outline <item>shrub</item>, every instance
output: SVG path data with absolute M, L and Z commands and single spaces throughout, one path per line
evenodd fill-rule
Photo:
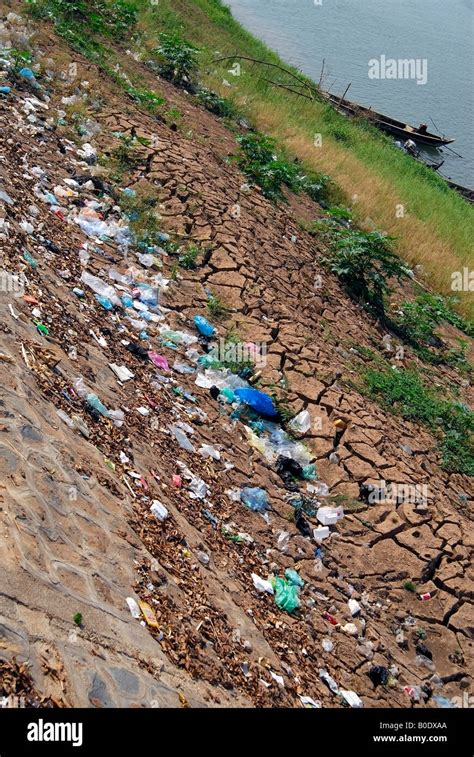
M 274 200 L 283 199 L 282 186 L 286 186 L 295 193 L 304 191 L 314 200 L 320 199 L 329 180 L 327 176 L 306 175 L 301 172 L 300 167 L 297 162 L 290 162 L 277 152 L 275 139 L 255 132 L 237 137 L 241 149 L 236 157 L 238 165 L 243 172 L 251 181 L 259 186 L 266 197 Z
M 393 278 L 399 279 L 408 273 L 407 268 L 391 247 L 393 238 L 377 231 L 368 232 L 350 228 L 344 228 L 334 222 L 328 226 L 332 240 L 329 253 L 321 260 L 343 283 L 351 295 L 380 316 L 385 317 L 385 298 L 390 290 L 389 281 Z
M 189 87 L 193 84 L 198 68 L 197 57 L 198 49 L 180 37 L 176 34 L 172 34 L 160 33 L 159 38 L 160 42 L 159 46 L 153 51 L 158 60 L 158 69 L 160 74 L 165 78 L 171 81 L 178 86 Z
M 159 96 L 154 92 L 150 90 L 131 86 L 126 88 L 127 93 L 137 102 L 139 103 L 152 113 L 155 113 L 158 108 L 165 102 L 164 98 Z
M 206 109 L 221 118 L 235 118 L 237 115 L 237 110 L 231 101 L 206 88 L 200 87 L 197 93 L 197 98 Z

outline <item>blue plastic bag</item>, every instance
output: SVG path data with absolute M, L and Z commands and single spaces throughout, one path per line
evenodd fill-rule
M 234 392 L 238 399 L 252 408 L 255 412 L 268 417 L 278 417 L 278 412 L 274 405 L 273 400 L 267 395 L 262 392 L 251 387 L 244 387 L 242 388 L 237 388 Z
M 199 332 L 203 335 L 207 337 L 213 336 L 216 330 L 207 320 L 207 319 L 200 315 L 196 315 L 193 319 L 195 325 Z
M 269 508 L 268 495 L 265 490 L 257 487 L 244 487 L 240 493 L 240 499 L 248 508 L 255 512 L 264 513 Z
M 114 306 L 112 302 L 106 297 L 102 295 L 95 294 L 95 298 L 99 303 L 105 310 L 109 311 L 113 310 Z
M 304 586 L 304 581 L 298 573 L 294 569 L 287 568 L 285 571 L 285 577 L 290 584 L 303 588 Z

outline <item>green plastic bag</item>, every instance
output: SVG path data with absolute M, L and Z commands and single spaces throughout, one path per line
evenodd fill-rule
M 273 581 L 275 603 L 279 608 L 289 613 L 292 612 L 300 606 L 299 591 L 299 587 L 282 578 L 277 577 Z

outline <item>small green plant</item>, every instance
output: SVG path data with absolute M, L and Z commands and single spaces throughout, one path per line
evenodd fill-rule
M 14 72 L 32 62 L 32 53 L 26 50 L 22 50 L 14 48 L 11 48 L 6 50 L 2 50 L 2 54 L 13 62 L 13 68 Z
M 177 263 L 174 263 L 171 269 L 170 274 L 170 278 L 173 282 L 178 280 L 179 272 L 179 267 Z
M 178 261 L 181 267 L 189 270 L 196 269 L 198 266 L 197 260 L 201 252 L 198 246 L 194 245 L 190 245 L 184 252 L 184 253 L 179 256 Z
M 367 504 L 353 497 L 343 494 L 339 494 L 335 495 L 331 495 L 327 500 L 337 507 L 342 506 L 345 512 L 356 513 L 367 509 Z
M 330 177 L 303 174 L 298 163 L 289 161 L 277 151 L 276 140 L 263 134 L 253 132 L 245 135 L 240 135 L 237 139 L 240 145 L 240 150 L 236 158 L 239 167 L 250 180 L 261 188 L 263 195 L 272 200 L 282 200 L 284 197 L 282 189 L 284 185 L 295 193 L 306 192 L 313 200 L 321 199 Z
M 282 397 L 278 397 L 276 394 L 272 394 L 272 398 L 275 406 L 279 414 L 283 427 L 291 421 L 295 414 L 294 412 L 288 404 L 286 398 Z
M 204 87 L 200 87 L 197 93 L 197 97 L 200 103 L 208 110 L 219 117 L 224 118 L 237 118 L 237 109 L 231 101 Z
M 457 665 L 463 665 L 464 663 L 464 657 L 461 649 L 457 648 L 458 649 L 455 649 L 453 653 L 449 655 L 449 659 Z
M 179 124 L 182 120 L 183 116 L 182 112 L 176 107 L 172 107 L 163 114 L 167 121 Z
M 199 51 L 195 46 L 184 40 L 176 34 L 160 33 L 159 38 L 160 44 L 154 51 L 155 56 L 158 60 L 158 70 L 161 75 L 175 84 L 187 88 L 192 87 L 198 68 L 197 55 Z
M 420 627 L 415 629 L 415 635 L 418 639 L 423 640 L 427 638 L 427 634 L 426 630 Z
M 133 136 L 121 134 L 119 137 L 120 141 L 119 145 L 111 150 L 109 158 L 102 156 L 99 162 L 112 171 L 111 178 L 119 183 L 122 179 L 124 174 L 135 170 L 139 167 L 143 160 L 137 148 L 137 140 Z
M 164 104 L 165 100 L 154 92 L 150 90 L 141 88 L 137 88 L 133 86 L 129 86 L 126 90 L 129 95 L 137 102 L 146 108 L 149 112 L 154 113 Z
M 327 226 L 331 241 L 329 253 L 322 259 L 322 263 L 339 278 L 353 298 L 359 301 L 380 318 L 385 318 L 385 297 L 390 291 L 390 280 L 395 278 L 399 280 L 409 272 L 392 247 L 393 238 L 377 231 L 367 232 L 357 229 L 342 227 L 333 219 Z
M 81 613 L 80 612 L 76 612 L 73 617 L 73 621 L 77 626 L 81 626 L 83 621 L 83 617 Z
M 221 298 L 212 295 L 208 298 L 207 305 L 207 309 L 211 317 L 217 320 L 221 320 L 225 318 L 229 313 L 229 309 L 223 302 Z
M 159 230 L 158 218 L 156 213 L 156 209 L 159 199 L 156 195 L 141 191 L 136 191 L 132 193 L 122 192 L 120 203 L 121 209 L 127 216 L 129 221 L 129 226 L 134 235 L 135 243 L 138 245 L 148 242 L 153 242 L 156 234 Z
M 410 592 L 415 593 L 417 592 L 417 588 L 416 584 L 412 581 L 405 581 L 403 585 L 404 589 Z
M 418 356 L 426 362 L 434 364 L 446 364 L 464 373 L 468 373 L 473 369 L 466 356 L 468 345 L 467 341 L 459 340 L 460 348 L 447 348 L 436 332 L 436 328 L 444 322 L 455 326 L 466 333 L 472 336 L 473 324 L 461 318 L 452 308 L 452 300 L 447 301 L 441 296 L 423 292 L 417 296 L 414 301 L 407 301 L 401 304 L 394 317 L 393 324 L 398 334 L 411 345 Z

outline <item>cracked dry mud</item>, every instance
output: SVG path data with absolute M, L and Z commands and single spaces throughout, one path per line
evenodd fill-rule
M 159 197 L 162 230 L 207 246 L 202 265 L 173 280 L 161 300 L 169 326 L 193 332 L 192 316 L 206 313 L 207 288 L 231 310 L 217 328 L 221 337 L 234 328 L 244 339 L 267 344 L 268 353 L 260 384 L 263 389 L 287 383 L 286 402 L 294 414 L 305 407 L 320 424 L 304 439 L 331 494 L 357 500 L 360 484 L 383 481 L 428 485 L 428 506 L 388 503 L 350 507 L 323 545 L 323 562 L 314 559 L 315 542 L 302 536 L 289 518 L 288 494 L 273 467 L 248 442 L 243 423 L 235 420 L 190 375 L 170 374 L 193 395 L 208 418 L 189 420 L 184 408 L 192 406 L 165 386 L 158 391 L 151 383 L 155 369 L 126 350 L 120 340 L 136 337 L 123 320 L 123 333 L 88 291 L 82 302 L 72 294 L 83 270 L 77 252 L 87 237 L 34 196 L 33 165 L 46 170 L 49 191 L 64 179 L 94 170 L 79 161 L 67 130 L 32 127 L 25 111 L 26 89 L 0 102 L 0 184 L 15 204 L 0 204 L 0 213 L 10 225 L 8 238 L 1 241 L 2 268 L 19 271 L 25 248 L 39 261 L 35 270 L 25 266 L 27 295 L 36 299 L 50 336 L 39 335 L 32 321 L 33 302 L 2 293 L 0 299 L 0 396 L 1 657 L 29 662 L 37 692 L 67 706 L 301 706 L 299 696 L 308 696 L 330 708 L 343 705 L 318 676 L 324 667 L 342 689 L 356 691 L 366 707 L 399 707 L 411 705 L 403 686 L 421 686 L 436 673 L 445 683 L 440 693 L 447 698 L 471 693 L 474 616 L 472 610 L 472 480 L 442 471 L 434 437 L 421 427 L 390 415 L 353 388 L 359 363 L 350 345 L 380 345 L 383 333 L 318 264 L 324 245 L 301 230 L 298 219 L 321 215 L 320 207 L 306 199 L 291 197 L 288 205 L 271 205 L 256 189 L 242 190 L 244 177 L 224 158 L 237 150 L 233 134 L 185 95 L 143 69 L 140 75 L 185 114 L 178 131 L 144 112 L 51 34 L 43 32 L 34 44 L 65 70 L 70 60 L 79 63 L 75 85 L 53 78 L 48 109 L 36 108 L 37 120 L 54 116 L 63 98 L 87 79 L 91 95 L 103 98 L 103 109 L 91 114 L 103 130 L 92 140 L 100 153 L 120 144 L 113 131 L 148 138 L 153 146 L 140 146 L 140 163 L 123 181 L 129 187 L 154 191 Z M 292 616 L 277 609 L 272 596 L 255 591 L 251 577 L 296 567 L 305 581 L 300 608 Z M 104 417 L 96 424 L 70 390 L 79 374 L 109 408 L 126 408 L 125 425 L 119 429 Z M 113 243 L 93 244 L 89 238 L 88 271 L 105 277 L 111 264 L 122 273 L 129 266 Z M 265 487 L 271 502 L 269 522 L 228 497 L 225 490 L 248 485 Z M 178 418 L 193 425 L 192 443 L 218 446 L 220 462 L 184 451 L 166 430 Z M 181 460 L 210 487 L 205 502 L 170 484 Z M 155 611 L 160 630 L 148 628 L 130 615 L 125 599 L 130 596 L 147 601 Z M 374 686 L 367 674 L 372 665 L 397 666 L 392 686 Z M 417 630 L 423 629 L 433 657 L 433 670 L 416 665 Z M 91 432 L 88 441 L 61 421 L 55 410 L 81 415 Z M 60 250 L 53 253 L 19 226 L 26 219 Z M 155 519 L 144 496 L 164 502 L 171 515 L 163 524 Z M 467 403 L 473 393 L 451 369 L 437 371 L 457 387 Z M 220 530 L 228 524 L 252 537 L 252 543 L 233 543 Z M 126 365 L 136 376 L 121 386 L 107 365 Z M 350 636 L 324 619 L 324 612 L 357 627 L 358 637 Z M 275 547 L 279 530 L 291 533 L 286 554 Z M 347 605 L 350 595 L 361 603 L 361 615 L 353 619 Z M 156 347 L 172 364 L 183 352 Z M 169 276 L 176 258 L 164 256 L 162 274 Z M 99 347 L 89 331 L 105 335 L 107 347 Z M 94 190 L 81 190 L 80 200 L 98 199 Z M 207 567 L 196 557 L 199 550 L 211 556 Z M 344 420 L 345 431 L 336 434 L 334 420 Z M 84 617 L 80 628 L 71 621 L 77 611 Z M 403 588 L 406 580 L 416 583 L 416 593 Z M 152 409 L 146 418 L 136 411 L 141 405 Z M 330 653 L 321 646 L 328 637 L 334 644 Z M 337 443 L 338 464 L 328 462 Z M 324 287 L 313 287 L 317 275 L 323 276 Z M 31 218 L 29 206 L 36 205 L 39 214 Z M 269 673 L 284 677 L 284 688 Z M 70 200 L 59 200 L 67 214 Z M 122 449 L 131 462 L 120 463 Z M 432 699 L 415 706 L 435 706 Z

